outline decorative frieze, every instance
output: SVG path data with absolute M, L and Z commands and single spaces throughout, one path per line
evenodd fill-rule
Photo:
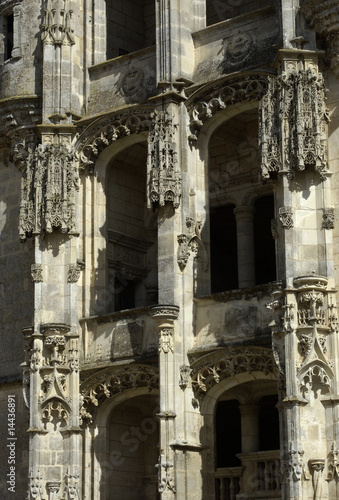
M 177 154 L 174 139 L 174 129 L 173 118 L 168 111 L 154 111 L 151 116 L 152 120 L 152 125 L 149 133 L 148 142 L 147 175 L 147 203 L 148 209 L 157 205 L 164 206 L 166 202 L 171 202 L 174 208 L 178 208 L 180 203 L 181 191 L 181 178 L 179 170 L 177 166 Z
M 312 167 L 319 173 L 321 180 L 325 179 L 328 173 L 327 152 L 327 124 L 329 120 L 328 113 L 325 104 L 325 85 L 322 75 L 317 73 L 314 68 L 298 69 L 297 63 L 293 61 L 289 72 L 283 72 L 277 77 L 269 78 L 268 93 L 261 99 L 259 114 L 259 137 L 261 157 L 261 176 L 263 180 L 274 179 L 280 173 L 287 174 L 288 178 L 293 178 L 295 171 L 302 171 L 308 167 Z
M 187 217 L 186 220 L 187 234 L 181 234 L 177 237 L 178 245 L 177 260 L 180 270 L 183 272 L 187 264 L 189 257 L 192 252 L 195 258 L 200 257 L 202 261 L 203 265 L 203 270 L 207 272 L 208 266 L 208 258 L 206 249 L 203 242 L 201 238 L 201 232 L 202 222 L 196 220 L 192 218 Z
M 33 235 L 40 235 L 51 232 L 58 228 L 62 233 L 77 234 L 75 230 L 75 194 L 78 189 L 78 174 L 75 162 L 74 154 L 63 145 L 46 144 L 44 146 L 40 144 L 33 149 L 28 151 L 24 164 L 24 169 L 22 175 L 20 212 L 19 223 L 19 235 L 22 242 Z
M 74 31 L 71 25 L 72 13 L 74 12 L 70 9 L 67 9 L 68 0 L 46 0 L 44 8 L 44 19 L 41 28 L 41 39 L 44 45 L 73 45 L 75 42 L 74 35 Z

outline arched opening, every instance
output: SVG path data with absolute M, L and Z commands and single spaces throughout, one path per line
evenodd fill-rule
M 150 395 L 136 397 L 128 400 L 113 409 L 107 421 L 107 479 L 106 496 L 107 500 L 114 498 L 116 500 L 155 500 L 160 499 L 157 486 L 157 471 L 156 466 L 159 454 L 159 424 L 156 417 L 159 407 L 157 398 Z
M 139 0 L 137 3 L 130 0 L 106 0 L 106 13 L 107 49 L 107 59 L 113 58 L 151 46 L 155 44 L 155 0 Z
M 246 1 L 232 0 L 225 1 L 217 0 L 206 0 L 206 27 L 220 22 L 229 19 L 236 17 L 242 14 L 248 13 L 268 6 L 275 5 L 275 0 L 244 0 Z
M 120 152 L 113 160 L 108 168 L 107 189 L 107 215 L 108 257 L 107 261 L 108 269 L 108 287 L 112 292 L 108 312 L 147 306 L 157 302 L 157 261 L 156 257 L 157 249 L 156 243 L 157 237 L 155 220 L 149 214 L 146 207 L 146 175 L 147 147 L 145 143 L 138 143 Z
M 218 400 L 215 413 L 215 485 L 216 499 L 235 499 L 237 494 L 246 495 L 252 493 L 265 491 L 265 497 L 270 494 L 276 497 L 280 490 L 280 481 L 279 477 L 280 465 L 279 416 L 276 406 L 278 399 L 276 394 L 270 393 L 262 396 L 262 392 L 272 392 L 273 384 L 269 382 L 258 381 L 244 383 L 225 392 Z
M 230 204 L 218 207 L 212 207 L 210 213 L 210 228 L 211 250 L 211 292 L 214 293 L 238 288 L 237 257 L 237 247 L 236 222 L 234 212 L 235 204 Z
M 276 277 L 275 244 L 272 234 L 271 222 L 274 217 L 274 198 L 269 186 L 262 186 L 259 181 L 258 168 L 258 118 L 256 109 L 235 115 L 214 131 L 209 142 L 209 172 L 210 230 L 211 282 L 211 293 L 220 292 L 240 288 L 245 288 L 274 281 Z

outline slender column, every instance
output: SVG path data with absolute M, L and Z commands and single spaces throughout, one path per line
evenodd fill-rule
M 234 213 L 236 218 L 237 228 L 238 267 L 238 280 L 239 288 L 251 287 L 255 285 L 255 265 L 254 242 L 254 234 L 253 219 L 255 208 L 250 206 L 240 206 L 234 209 Z
M 157 465 L 158 471 L 158 488 L 162 500 L 174 499 L 176 493 L 175 480 L 175 472 L 174 453 L 169 444 L 175 440 L 175 419 L 176 415 L 173 408 L 175 404 L 173 386 L 175 364 L 174 355 L 174 320 L 178 318 L 179 308 L 176 306 L 160 306 L 153 306 L 151 310 L 152 315 L 155 320 L 158 327 L 159 343 L 159 375 L 160 397 L 160 411 L 158 415 L 160 420 L 160 448 L 159 461 Z
M 254 452 L 259 450 L 259 430 L 258 426 L 259 410 L 259 405 L 250 404 L 250 405 L 240 405 L 241 421 L 241 426 L 242 448 L 242 453 Z

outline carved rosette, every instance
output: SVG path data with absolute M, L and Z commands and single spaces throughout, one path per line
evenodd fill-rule
M 324 37 L 326 40 L 328 51 L 327 55 L 332 69 L 337 76 L 339 76 L 339 12 L 337 0 L 328 0 L 324 1 L 312 0 L 305 0 L 300 9 L 310 23 L 311 27 L 315 29 L 316 33 Z
M 285 174 L 292 179 L 295 171 L 301 171 L 308 167 L 312 167 L 319 173 L 321 180 L 325 179 L 328 173 L 327 150 L 327 134 L 328 112 L 325 105 L 325 90 L 324 80 L 321 74 L 317 74 L 314 68 L 300 69 L 296 65 L 287 73 L 283 72 L 277 78 L 269 78 L 268 91 L 261 101 L 259 113 L 259 136 L 261 163 L 260 168 L 262 180 L 275 179 L 280 172 Z
M 155 111 L 151 116 L 152 120 L 152 124 L 148 139 L 147 178 L 147 203 L 148 209 L 157 205 L 164 206 L 166 202 L 171 202 L 174 208 L 178 208 L 180 203 L 181 191 L 181 178 L 179 170 L 177 167 L 177 153 L 175 149 L 173 117 L 165 111 Z
M 75 44 L 74 33 L 71 23 L 73 11 L 71 9 L 67 9 L 67 0 L 46 0 L 44 7 L 44 18 L 41 27 L 41 39 L 44 45 L 71 45 Z
M 78 174 L 74 156 L 63 144 L 56 145 L 52 144 L 40 145 L 33 150 L 29 150 L 24 163 L 24 169 L 22 175 L 19 226 L 19 235 L 22 242 L 33 235 L 41 235 L 45 232 L 50 233 L 56 229 L 60 229 L 63 233 L 76 234 L 75 227 L 75 193 L 79 190 L 78 179 Z

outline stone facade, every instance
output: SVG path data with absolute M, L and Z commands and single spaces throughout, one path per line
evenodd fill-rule
M 0 403 L 2 456 L 0 498 L 51 500 L 182 500 L 332 500 L 339 497 L 339 334 L 337 310 L 339 255 L 338 199 L 339 195 L 339 1 L 265 0 L 115 0 L 0 0 L 0 292 L 1 328 Z

